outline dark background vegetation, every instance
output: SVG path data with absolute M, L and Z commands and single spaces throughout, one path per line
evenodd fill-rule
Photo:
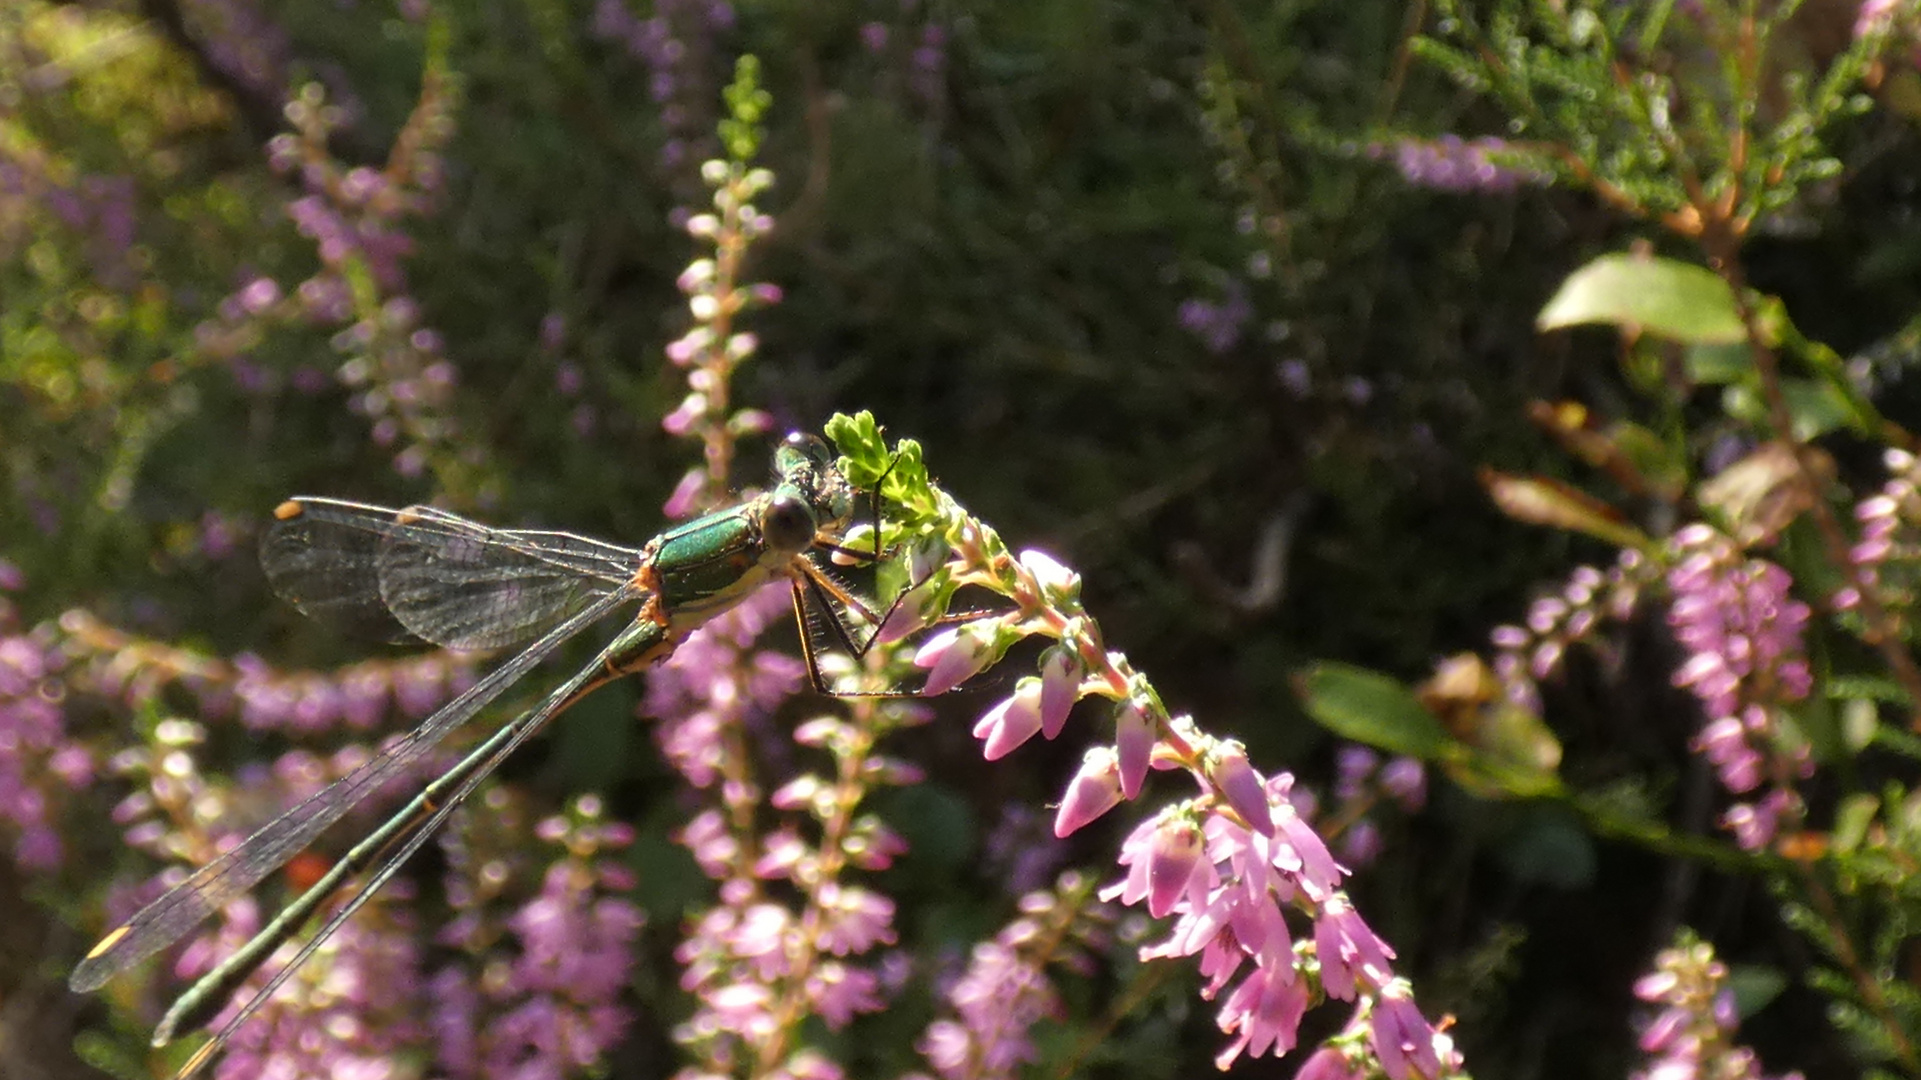
M 256 393 L 195 345 L 194 329 L 254 273 L 296 282 L 316 264 L 282 209 L 300 185 L 265 165 L 286 85 L 317 79 L 349 112 L 331 147 L 343 163 L 380 165 L 420 91 L 426 25 L 378 1 L 65 3 L 7 0 L 0 17 L 0 158 L 31 146 L 75 175 L 129 178 L 134 225 L 124 274 L 101 274 L 92 230 L 0 193 L 0 550 L 28 582 L 13 598 L 27 625 L 77 606 L 151 637 L 317 665 L 364 655 L 273 601 L 245 551 L 267 507 L 297 491 L 397 504 L 434 499 L 501 524 L 538 523 L 637 542 L 659 528 L 661 503 L 692 459 L 657 423 L 685 390 L 660 348 L 687 324 L 674 279 L 693 251 L 673 212 L 702 203 L 698 174 L 734 56 L 757 53 L 775 102 L 763 162 L 780 181 L 762 202 L 779 224 L 750 265 L 786 298 L 750 319 L 764 346 L 735 389 L 786 427 L 816 428 L 834 410 L 872 409 L 895 435 L 920 439 L 939 482 L 1018 546 L 1043 547 L 1085 575 L 1088 608 L 1177 708 L 1246 740 L 1257 764 L 1326 779 L 1334 745 L 1294 703 L 1288 676 L 1311 658 L 1339 658 L 1414 679 L 1522 612 L 1532 590 L 1609 551 L 1502 519 L 1474 481 L 1480 465 L 1582 476 L 1525 420 L 1528 401 L 1568 398 L 1631 415 L 1606 335 L 1538 337 L 1532 317 L 1566 272 L 1634 235 L 1602 206 L 1548 189 L 1465 195 L 1412 187 L 1376 149 L 1401 136 L 1499 133 L 1499 120 L 1406 55 L 1418 4 L 879 0 L 739 4 L 729 27 L 661 0 L 687 51 L 669 102 L 654 99 L 650 61 L 597 31 L 593 5 L 562 0 L 473 0 L 440 7 L 460 88 L 436 208 L 409 221 L 408 286 L 459 372 L 449 412 L 483 479 L 464 495 L 397 472 L 338 386 L 289 390 L 296 369 L 339 367 L 331 329 L 279 328 L 246 354 L 279 388 Z M 1394 943 L 1428 1010 L 1453 1012 L 1470 1067 L 1483 1078 L 1618 1077 L 1634 1066 L 1628 986 L 1679 921 L 1791 976 L 1801 959 L 1756 886 L 1593 838 L 1549 809 L 1482 803 L 1438 783 L 1428 814 L 1392 830 L 1389 851 L 1356 882 L 1361 910 Z M 1876 340 L 1915 310 L 1914 130 L 1873 111 L 1838 136 L 1852 170 L 1751 251 L 1757 286 L 1783 294 L 1804 330 L 1846 349 Z M 1549 701 L 1577 785 L 1651 772 L 1688 828 L 1710 829 L 1709 775 L 1684 755 L 1694 705 L 1666 685 L 1673 653 L 1655 617 L 1628 635 L 1618 667 L 1578 664 Z M 54 983 L 91 932 L 72 921 L 102 859 L 71 861 L 53 884 L 8 882 L 0 924 L 46 930 L 5 944 L 0 998 L 37 1001 L 42 1030 L 12 1024 L 4 1046 L 52 1054 L 85 1015 Z M 962 695 L 916 736 L 960 822 L 929 842 L 967 853 L 1007 802 L 1049 803 L 1079 758 L 1071 739 L 992 770 L 979 764 L 966 725 L 992 698 Z M 618 688 L 515 770 L 554 795 L 596 784 L 636 811 L 657 803 L 662 770 L 619 733 L 637 691 Z M 1183 983 L 1094 1066 L 1098 1076 L 1200 1076 L 1219 1036 Z M 1814 1000 L 1789 992 L 1751 1030 L 1769 1068 L 1832 1076 L 1840 1057 Z M 957 893 L 974 928 L 991 929 L 992 865 L 963 857 L 922 870 Z M 1283 590 L 1249 598 L 1264 528 L 1290 522 Z M 276 60 L 263 75 L 222 66 L 222 41 L 249 37 Z M 1246 307 L 1212 343 L 1185 302 Z M 216 559 L 203 541 L 209 512 L 232 524 L 242 553 Z M 1073 854 L 1100 865 L 1117 837 L 1090 829 Z M 763 448 L 746 446 L 738 483 L 761 480 Z M 585 376 L 577 398 L 555 390 L 563 361 Z M 1806 18 L 1846 24 L 1852 12 L 1811 7 Z M 554 314 L 567 326 L 557 348 L 539 339 Z M 636 760 L 610 767 L 604 749 L 623 744 Z M 106 833 L 75 844 L 105 857 Z M 1244 1076 L 1292 1069 L 1260 1060 Z M 694 149 L 665 164 L 671 139 Z

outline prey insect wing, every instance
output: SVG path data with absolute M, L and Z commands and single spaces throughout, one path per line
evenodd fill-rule
M 636 590 L 620 590 L 603 596 L 556 627 L 442 708 L 399 742 L 332 785 L 285 812 L 241 844 L 208 863 L 104 938 L 70 975 L 69 986 L 76 991 L 89 991 L 176 941 L 303 850 L 362 799 L 416 765 L 451 731 L 467 721 L 565 641 L 627 601 L 639 598 Z
M 282 503 L 261 543 L 262 564 L 274 590 L 304 612 L 364 636 L 388 640 L 423 640 L 454 649 L 500 648 L 530 640 L 555 623 L 625 584 L 640 567 L 642 552 L 565 532 L 494 529 L 428 506 L 394 509 L 329 499 L 299 497 Z

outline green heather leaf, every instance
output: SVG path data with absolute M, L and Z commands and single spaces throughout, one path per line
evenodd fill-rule
M 1729 967 L 1729 987 L 1735 999 L 1737 1012 L 1742 1019 L 1754 1015 L 1771 1002 L 1786 988 L 1787 979 L 1778 968 L 1756 965 L 1736 964 Z
M 1689 379 L 1697 383 L 1713 385 L 1737 382 L 1751 375 L 1754 371 L 1751 348 L 1744 342 L 1731 344 L 1694 344 L 1685 351 L 1684 369 Z
M 1840 854 L 1851 853 L 1860 847 L 1880 808 L 1880 799 L 1871 793 L 1857 793 L 1842 800 L 1836 812 L 1832 836 L 1833 849 Z
M 1297 682 L 1308 713 L 1320 724 L 1339 735 L 1393 753 L 1403 754 L 1434 761 L 1452 742 L 1437 718 L 1422 705 L 1412 692 L 1396 680 L 1362 668 L 1331 662 L 1315 664 Z
M 1650 333 L 1688 343 L 1725 344 L 1742 341 L 1746 336 L 1729 284 L 1705 268 L 1665 258 L 1615 254 L 1600 257 L 1568 277 L 1537 318 L 1537 327 L 1546 330 L 1587 323 L 1605 323 Z

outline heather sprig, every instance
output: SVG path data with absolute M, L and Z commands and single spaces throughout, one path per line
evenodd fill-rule
M 696 788 L 717 794 L 720 805 L 696 814 L 679 837 L 718 887 L 719 904 L 695 916 L 690 935 L 675 953 L 683 966 L 681 986 L 698 1001 L 695 1014 L 675 1031 L 706 1075 L 802 1073 L 839 1067 L 799 1041 L 804 1022 L 816 1015 L 833 1030 L 882 1005 L 877 972 L 850 960 L 895 941 L 892 900 L 851 875 L 885 869 L 906 849 L 903 840 L 863 805 L 875 787 L 916 782 L 920 770 L 879 751 L 885 736 L 926 718 L 913 702 L 850 701 L 846 716 L 825 713 L 801 722 L 791 737 L 800 748 L 828 755 L 828 769 L 803 768 L 769 793 L 762 789 L 754 747 L 777 737 L 768 725 L 772 709 L 799 689 L 804 671 L 790 658 L 751 648 L 761 629 L 788 612 L 787 596 L 769 590 L 713 621 L 661 666 L 650 689 L 648 711 L 661 717 L 660 737 L 666 754 Z
M 266 150 L 273 169 L 298 180 L 305 193 L 286 202 L 285 213 L 314 250 L 320 267 L 289 290 L 274 276 L 256 273 L 217 305 L 217 318 L 200 323 L 195 335 L 202 354 L 227 359 L 240 386 L 257 392 L 279 385 L 249 357 L 271 328 L 284 325 L 336 328 L 331 344 L 344 358 L 335 376 L 350 391 L 349 408 L 364 417 L 376 445 L 395 448 L 394 468 L 404 476 L 417 476 L 431 469 L 440 487 L 471 498 L 480 482 L 478 443 L 461 438 L 453 417 L 453 392 L 459 376 L 441 332 L 429 325 L 418 300 L 409 291 L 404 261 L 415 245 L 405 229 L 408 219 L 435 211 L 444 183 L 442 152 L 453 134 L 461 90 L 446 61 L 446 26 L 435 23 L 418 100 L 380 168 L 343 165 L 328 143 L 344 118 L 319 83 L 306 83 L 289 100 L 284 114 L 294 131 L 273 137 Z M 296 388 L 312 389 L 304 370 L 293 378 Z
M 464 950 L 467 958 L 442 969 L 430 980 L 434 1006 L 431 1024 L 440 1064 L 451 1077 L 563 1076 L 602 1060 L 624 1035 L 632 1017 L 622 1000 L 635 960 L 634 945 L 645 916 L 625 895 L 635 882 L 618 854 L 633 841 L 632 827 L 607 820 L 603 801 L 592 795 L 577 798 L 565 813 L 541 821 L 534 831 L 542 845 L 538 890 L 502 918 L 491 902 L 512 876 L 507 864 L 464 841 L 450 842 L 449 894 L 459 915 L 441 934 L 442 941 Z
M 1499 625 L 1490 632 L 1490 640 L 1497 652 L 1492 667 L 1512 702 L 1537 714 L 1541 708 L 1538 683 L 1559 671 L 1572 645 L 1605 646 L 1598 632 L 1607 625 L 1625 622 L 1636 610 L 1642 591 L 1658 575 L 1660 567 L 1635 548 L 1623 548 L 1606 572 L 1592 566 L 1577 566 L 1558 589 L 1533 601 L 1520 625 Z
M 1808 696 L 1813 681 L 1803 638 L 1811 609 L 1788 592 L 1793 580 L 1780 565 L 1743 554 L 1729 538 L 1705 524 L 1685 526 L 1672 538 L 1673 562 L 1666 579 L 1672 598 L 1667 616 L 1676 640 L 1688 652 L 1673 681 L 1699 698 L 1708 721 L 1695 740 L 1695 748 L 1715 765 L 1724 786 L 1739 797 L 1767 787 L 1759 800 L 1736 802 L 1723 819 L 1744 849 L 1753 850 L 1766 846 L 1781 826 L 1797 827 L 1804 808 L 1793 783 L 1812 774 L 1812 760 L 1804 738 L 1787 721 L 1787 710 Z
M 698 245 L 712 251 L 693 260 L 677 279 L 681 291 L 687 295 L 693 327 L 665 348 L 668 360 L 687 371 L 689 394 L 661 422 L 670 434 L 700 441 L 704 463 L 684 475 L 664 509 L 670 517 L 682 517 L 715 506 L 728 493 L 737 439 L 769 430 L 772 418 L 759 409 L 734 409 L 729 392 L 736 369 L 758 351 L 757 335 L 737 329 L 737 319 L 747 311 L 779 302 L 780 290 L 772 284 L 743 282 L 744 262 L 749 247 L 773 228 L 773 220 L 756 208 L 753 199 L 773 184 L 772 172 L 751 166 L 762 136 L 761 121 L 771 99 L 758 85 L 759 67 L 754 56 L 741 57 L 734 82 L 725 91 L 730 114 L 721 123 L 721 137 L 729 156 L 704 163 L 701 178 L 712 190 L 712 212 L 690 216 L 683 227 Z
M 943 994 L 953 1014 L 931 1023 L 915 1046 L 941 1080 L 996 1080 L 1018 1076 L 1020 1068 L 1039 1059 L 1029 1031 L 1039 1021 L 1060 1014 L 1059 995 L 1048 974 L 1053 966 L 1084 972 L 1090 965 L 1090 955 L 1106 946 L 1113 912 L 1096 900 L 1094 882 L 1077 871 L 1064 872 L 1051 889 L 1033 891 L 1020 899 L 1021 916 L 972 949 L 967 969 Z
M 1713 947 L 1684 928 L 1670 947 L 1657 953 L 1653 970 L 1634 983 L 1635 996 L 1660 1008 L 1642 1027 L 1638 1044 L 1650 1057 L 1647 1067 L 1631 1074 L 1633 1080 L 1679 1080 L 1698 1077 L 1707 1080 L 1763 1080 L 1760 1063 L 1753 1051 L 1734 1042 L 1739 1019 L 1726 965 L 1716 959 Z M 1800 1072 L 1784 1074 L 1779 1080 L 1800 1080 Z
M 913 662 L 926 671 L 925 693 L 938 694 L 995 665 L 1014 643 L 1030 635 L 1053 639 L 1035 674 L 1024 679 L 974 727 L 989 761 L 1004 757 L 1037 734 L 1060 736 L 1076 699 L 1099 696 L 1112 702 L 1113 736 L 1091 748 L 1061 801 L 1055 832 L 1064 836 L 1143 792 L 1149 771 L 1184 770 L 1199 790 L 1141 820 L 1118 853 L 1125 879 L 1101 894 L 1175 920 L 1166 939 L 1143 950 L 1143 958 L 1197 957 L 1208 1000 L 1225 994 L 1216 1022 L 1233 1039 L 1216 1060 L 1224 1068 L 1241 1055 L 1284 1054 L 1294 1047 L 1305 1010 L 1327 998 L 1352 1002 L 1374 1060 L 1393 1078 L 1454 1076 L 1462 1066 L 1450 1039 L 1414 1007 L 1408 985 L 1391 969 L 1392 951 L 1364 922 L 1340 887 L 1346 872 L 1291 803 L 1292 775 L 1261 776 L 1238 743 L 1207 735 L 1191 717 L 1171 715 L 1148 679 L 1103 642 L 1098 623 L 1079 604 L 1080 576 L 1041 551 L 1012 554 L 992 529 L 931 483 L 917 444 L 908 439 L 888 447 L 871 414 L 833 417 L 825 429 L 844 454 L 842 465 L 853 484 L 878 490 L 890 514 L 888 545 L 913 549 L 936 544 L 949 554 L 900 606 L 926 622 L 942 618 L 957 588 L 983 588 L 1007 601 L 1002 609 L 963 615 L 917 648 Z

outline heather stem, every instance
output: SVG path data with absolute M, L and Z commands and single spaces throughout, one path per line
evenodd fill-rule
M 1848 538 L 1820 489 L 1821 472 L 1813 458 L 1813 449 L 1795 435 L 1791 413 L 1782 389 L 1778 361 L 1748 295 L 1738 248 L 1738 234 L 1729 222 L 1705 229 L 1701 242 L 1707 247 L 1710 261 L 1728 281 L 1753 354 L 1771 425 L 1792 450 L 1801 484 L 1809 494 L 1808 501 L 1828 559 L 1836 568 L 1853 566 Z M 1874 588 L 1860 588 L 1860 607 L 1866 626 L 1864 638 L 1880 652 L 1909 697 L 1911 729 L 1921 733 L 1921 668 L 1903 645 L 1896 624 Z M 1705 204 L 1699 204 L 1703 211 L 1713 209 Z

